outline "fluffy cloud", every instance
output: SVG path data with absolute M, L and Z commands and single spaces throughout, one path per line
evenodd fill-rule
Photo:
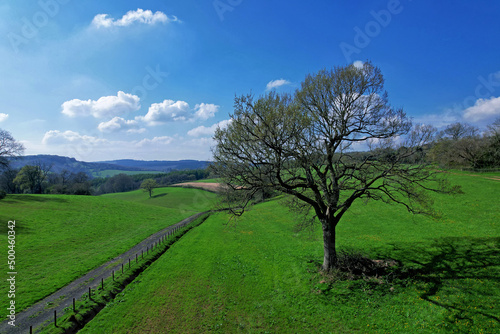
M 206 120 L 213 117 L 214 117 L 219 108 L 219 106 L 213 104 L 209 104 L 201 103 L 202 104 L 197 104 L 195 107 L 195 119 Z
M 136 120 L 145 122 L 149 125 L 159 125 L 167 122 L 195 120 L 206 120 L 209 118 L 213 117 L 218 110 L 219 106 L 212 104 L 201 103 L 196 105 L 194 110 L 191 110 L 189 104 L 184 101 L 165 100 L 160 103 L 155 103 L 151 105 L 146 115 L 136 117 Z
M 159 23 L 163 23 L 174 22 L 179 21 L 177 17 L 173 16 L 170 19 L 165 13 L 158 11 L 154 13 L 150 10 L 136 9 L 138 10 L 127 12 L 121 19 L 117 19 L 109 18 L 107 14 L 99 14 L 95 16 L 92 22 L 92 25 L 99 28 L 109 28 L 115 26 L 121 27 L 125 26 L 129 26 L 135 23 L 145 24 L 149 25 L 153 25 Z
M 116 96 L 106 96 L 102 97 L 97 100 L 83 100 L 75 99 L 62 103 L 62 113 L 70 117 L 85 116 L 92 116 L 96 118 L 108 118 L 125 114 L 129 112 L 140 110 L 140 100 L 138 96 L 122 92 L 124 91 L 119 91 Z
M 82 135 L 77 132 L 71 131 L 69 130 L 62 132 L 58 130 L 51 130 L 46 132 L 42 140 L 42 144 L 47 145 L 63 145 L 67 144 L 82 145 L 96 145 L 108 142 L 104 139 L 86 135 Z
M 2 122 L 8 119 L 9 115 L 4 113 L 0 113 L 0 122 Z
M 214 135 L 217 128 L 225 129 L 231 122 L 230 118 L 229 120 L 224 120 L 215 124 L 209 127 L 201 126 L 195 128 L 187 132 L 189 136 L 197 137 L 208 136 L 212 136 Z
M 354 67 L 358 68 L 359 69 L 363 68 L 364 64 L 363 61 L 358 60 L 353 62 Z
M 150 107 L 147 114 L 143 116 L 136 117 L 136 119 L 146 122 L 150 125 L 156 125 L 161 124 L 166 122 L 177 121 L 181 121 L 186 120 L 189 116 L 189 103 L 182 101 L 165 100 L 160 103 L 153 103 Z
M 163 136 L 161 137 L 155 137 L 152 139 L 146 139 L 146 138 L 136 143 L 135 146 L 139 147 L 152 146 L 166 146 L 170 144 L 171 144 L 174 139 L 175 138 L 167 136 Z
M 475 122 L 487 120 L 493 120 L 498 117 L 500 117 L 500 97 L 492 97 L 489 99 L 478 99 L 474 106 L 467 108 L 464 112 L 464 118 L 469 121 Z
M 279 79 L 277 80 L 271 81 L 267 84 L 266 88 L 267 90 L 271 90 L 275 88 L 277 88 L 281 86 L 290 84 L 290 82 L 284 79 Z
M 98 129 L 102 132 L 106 132 L 108 133 L 122 131 L 126 131 L 129 133 L 141 133 L 145 131 L 145 129 L 139 127 L 139 123 L 135 120 L 126 120 L 120 117 L 116 117 L 106 122 L 102 122 L 98 125 Z

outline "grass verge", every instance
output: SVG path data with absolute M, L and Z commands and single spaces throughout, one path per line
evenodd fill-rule
M 189 224 L 172 235 L 164 242 L 160 244 L 136 263 L 134 263 L 121 274 L 115 276 L 105 280 L 102 286 L 84 295 L 75 304 L 75 310 L 71 307 L 66 308 L 63 316 L 57 319 L 57 326 L 54 325 L 53 321 L 39 329 L 39 333 L 48 333 L 52 334 L 63 333 L 75 333 L 98 314 L 106 305 L 111 305 L 122 302 L 120 293 L 128 284 L 133 283 L 135 278 L 146 269 L 172 246 L 177 241 L 185 234 L 193 228 L 199 226 L 208 218 L 209 213 L 201 216 Z

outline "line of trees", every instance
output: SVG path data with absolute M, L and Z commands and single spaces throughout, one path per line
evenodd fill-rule
M 444 168 L 470 168 L 474 170 L 489 169 L 496 169 L 500 168 L 500 118 L 487 127 L 487 131 L 481 133 L 478 128 L 466 123 L 457 122 L 446 127 L 443 131 L 439 132 L 433 144 L 428 153 L 429 159 Z
M 74 173 L 64 170 L 59 173 L 51 172 L 51 166 L 40 163 L 32 165 L 27 165 L 19 169 L 6 168 L 0 175 L 0 188 L 7 193 L 14 194 L 20 193 L 43 194 L 57 194 L 80 195 L 91 195 L 92 192 L 90 178 L 85 172 Z
M 52 166 L 37 162 L 33 165 L 27 165 L 19 169 L 13 169 L 7 166 L 0 173 L 0 190 L 8 194 L 18 194 L 22 193 L 39 194 L 95 195 L 110 193 L 123 192 L 140 189 L 142 182 L 147 179 L 153 179 L 158 186 L 165 186 L 177 183 L 197 180 L 209 177 L 209 172 L 206 170 L 197 170 L 177 171 L 168 173 L 127 175 L 123 173 L 111 177 L 99 178 L 94 178 L 83 172 L 74 173 L 67 170 L 63 170 L 58 173 L 51 171 Z

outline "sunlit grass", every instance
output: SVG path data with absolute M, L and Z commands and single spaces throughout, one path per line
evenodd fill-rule
M 148 194 L 139 191 L 126 194 L 145 200 L 129 201 L 119 200 L 121 193 L 114 196 L 104 197 L 57 195 L 9 195 L 0 202 L 0 239 L 2 245 L 7 245 L 7 223 L 10 219 L 16 221 L 16 289 L 16 310 L 20 311 L 108 260 L 126 251 L 152 234 L 193 214 L 210 209 L 210 199 L 213 194 L 203 195 L 196 189 L 167 188 L 158 190 L 158 194 L 166 194 L 148 201 Z M 0 305 L 8 305 L 7 293 L 0 295 Z M 7 260 L 0 262 L 0 271 L 7 273 Z
M 500 260 L 498 256 L 500 248 L 500 209 L 495 202 L 500 186 L 497 181 L 454 175 L 451 180 L 462 185 L 465 194 L 456 197 L 435 195 L 436 207 L 443 216 L 438 219 L 409 215 L 403 208 L 375 203 L 358 203 L 338 226 L 338 248 L 357 250 L 375 259 L 393 258 L 402 264 L 393 268 L 391 276 L 339 281 L 318 271 L 322 256 L 321 232 L 318 227 L 315 231 L 294 232 L 295 217 L 276 200 L 260 204 L 237 221 L 227 225 L 229 217 L 222 213 L 214 215 L 179 242 L 144 273 L 133 286 L 119 296 L 120 301 L 105 309 L 85 328 L 84 333 L 119 333 L 142 332 L 195 333 L 213 331 L 227 333 L 241 332 L 272 333 L 347 333 L 358 332 L 391 333 L 443 333 L 452 332 L 491 333 L 499 331 L 500 297 Z

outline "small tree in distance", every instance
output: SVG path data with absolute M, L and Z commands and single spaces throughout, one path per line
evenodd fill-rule
M 387 94 L 383 89 L 384 81 L 381 71 L 370 63 L 365 63 L 361 69 L 352 65 L 321 71 L 314 75 L 308 75 L 294 96 L 272 92 L 256 100 L 250 95 L 235 98 L 235 110 L 228 128 L 216 130 L 215 141 L 213 171 L 224 180 L 233 214 L 241 216 L 257 192 L 276 192 L 291 195 L 293 207 L 312 212 L 322 225 L 324 257 L 322 268 L 326 271 L 337 268 L 336 237 L 336 225 L 357 199 L 378 200 L 388 203 L 393 202 L 405 206 L 411 213 L 431 213 L 431 200 L 426 192 L 457 193 L 459 188 L 451 187 L 425 164 L 422 147 L 432 141 L 434 129 L 429 126 L 420 125 L 414 126 L 402 110 L 391 108 Z M 368 152 L 360 156 L 351 154 L 355 148 L 367 147 Z
M 141 184 L 140 188 L 145 190 L 144 191 L 149 193 L 149 197 L 151 198 L 154 188 L 158 187 L 158 185 L 155 180 L 150 178 L 151 179 L 145 179 Z

